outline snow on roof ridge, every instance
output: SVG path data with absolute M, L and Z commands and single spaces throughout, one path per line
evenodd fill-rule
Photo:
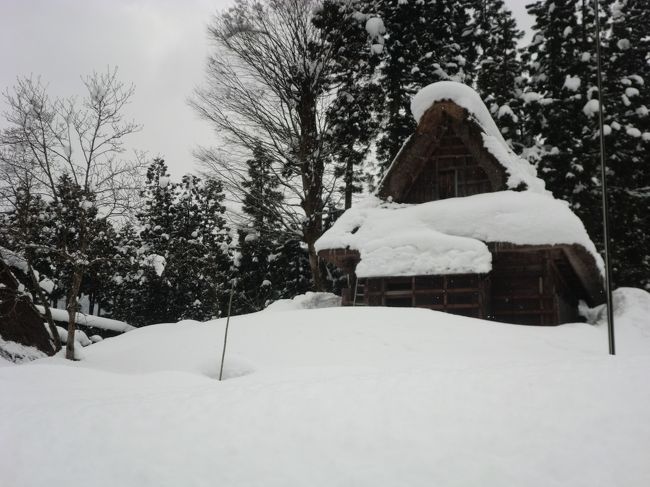
M 503 144 L 507 144 L 486 106 L 480 96 L 474 89 L 467 85 L 459 82 L 451 81 L 440 81 L 426 86 L 419 90 L 413 97 L 411 101 L 411 111 L 414 118 L 419 123 L 421 118 L 428 109 L 436 102 L 445 100 L 449 100 L 464 108 L 472 115 L 487 134 L 498 138 Z
M 466 109 L 472 118 L 482 129 L 484 146 L 497 160 L 504 168 L 509 175 L 507 183 L 508 188 L 515 189 L 523 183 L 532 191 L 540 193 L 546 192 L 544 181 L 537 177 L 536 169 L 527 161 L 518 156 L 510 147 L 505 140 L 488 109 L 477 92 L 469 86 L 455 81 L 441 81 L 426 86 L 413 96 L 411 103 L 411 111 L 413 116 L 418 123 L 426 111 L 437 101 L 449 100 Z

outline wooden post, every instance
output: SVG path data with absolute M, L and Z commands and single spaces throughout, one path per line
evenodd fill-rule
M 599 0 L 594 0 L 596 39 L 597 77 L 599 111 L 600 155 L 601 168 L 602 202 L 604 257 L 605 269 L 605 282 L 607 306 L 606 311 L 608 331 L 609 355 L 615 355 L 615 345 L 614 322 L 613 304 L 611 282 L 610 235 L 609 232 L 609 220 L 606 167 L 606 157 L 603 116 L 604 110 L 604 96 L 602 84 L 601 63 L 599 4 Z
M 232 303 L 236 280 L 233 278 L 232 282 L 228 308 L 227 318 L 224 336 L 221 361 L 220 368 L 219 377 L 219 381 L 223 380 L 222 379 L 223 369 L 224 364 L 228 333 L 230 316 L 231 316 L 231 311 Z

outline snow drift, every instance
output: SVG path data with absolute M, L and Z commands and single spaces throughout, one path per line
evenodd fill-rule
M 637 290 L 616 291 L 618 357 L 607 356 L 606 326 L 579 323 L 557 327 L 529 327 L 488 322 L 420 309 L 370 308 L 335 308 L 256 313 L 231 319 L 226 367 L 235 367 L 240 360 L 256 364 L 253 373 L 220 382 L 214 380 L 219 365 L 225 320 L 156 325 L 130 332 L 86 348 L 86 359 L 76 364 L 55 358 L 0 369 L 3 399 L 0 403 L 0 437 L 5 445 L 0 458 L 3 485 L 131 486 L 303 486 L 486 485 L 646 487 L 650 478 L 650 391 L 647 386 L 650 363 L 649 322 L 650 294 Z

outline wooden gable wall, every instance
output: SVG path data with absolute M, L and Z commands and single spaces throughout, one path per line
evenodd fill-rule
M 420 203 L 459 196 L 466 196 L 488 192 L 505 190 L 505 170 L 483 145 L 483 131 L 470 117 L 465 109 L 449 101 L 435 103 L 423 116 L 414 135 L 407 141 L 391 166 L 380 186 L 378 194 L 385 199 L 389 198 L 398 203 Z
M 423 167 L 419 175 L 400 202 L 417 204 L 446 198 L 468 196 L 476 194 L 496 191 L 501 188 L 494 188 L 487 173 L 464 144 L 462 139 L 454 131 L 450 125 L 445 134 L 441 138 L 438 146 L 433 152 Z

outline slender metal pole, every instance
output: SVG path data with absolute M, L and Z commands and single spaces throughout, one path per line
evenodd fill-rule
M 223 380 L 222 379 L 223 369 L 225 357 L 227 341 L 229 325 L 230 320 L 232 303 L 236 280 L 234 278 L 232 281 L 230 296 L 229 299 L 227 319 L 225 329 L 221 361 L 219 376 L 219 381 Z
M 355 286 L 353 302 L 353 307 L 356 306 L 357 295 L 358 289 L 358 276 L 357 278 L 355 274 Z
M 611 280 L 609 220 L 606 169 L 606 159 L 604 127 L 603 117 L 604 109 L 604 95 L 602 87 L 601 56 L 601 45 L 599 10 L 599 0 L 594 0 L 596 36 L 597 79 L 599 98 L 599 120 L 600 146 L 602 194 L 603 230 L 605 270 L 605 281 L 607 305 L 607 320 L 609 344 L 609 351 L 610 355 L 615 355 L 614 318 L 613 311 Z

